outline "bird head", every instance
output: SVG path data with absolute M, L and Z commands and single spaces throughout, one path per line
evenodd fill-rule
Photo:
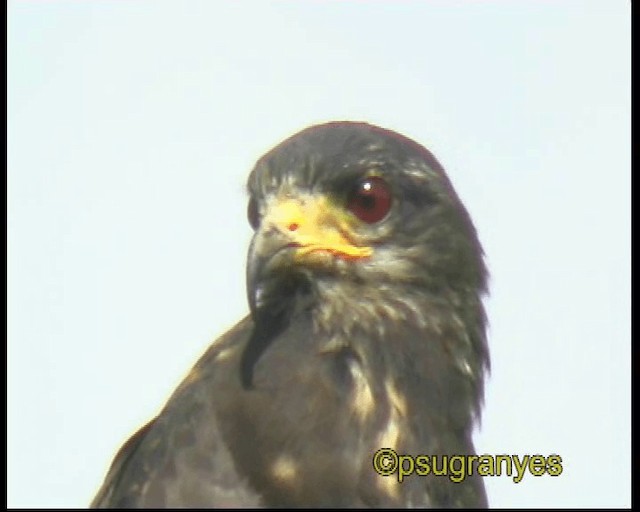
M 312 318 L 313 332 L 322 332 L 345 343 L 361 343 L 360 353 L 368 352 L 371 358 L 389 338 L 404 339 L 410 346 L 388 357 L 424 357 L 424 339 L 432 339 L 430 361 L 445 361 L 455 372 L 440 375 L 460 375 L 467 384 L 475 412 L 479 414 L 484 372 L 489 366 L 482 301 L 487 278 L 481 245 L 469 216 L 436 158 L 423 146 L 395 132 L 364 123 L 335 122 L 309 127 L 279 144 L 259 160 L 250 175 L 248 217 L 255 231 L 249 250 L 247 270 L 248 299 L 256 330 L 242 363 L 245 385 L 250 381 L 253 365 L 269 343 L 298 315 L 308 313 Z M 401 367 L 410 363 L 389 364 Z
M 357 289 L 371 296 L 396 293 L 398 288 L 431 295 L 453 292 L 478 294 L 484 291 L 486 277 L 481 248 L 471 221 L 438 161 L 428 150 L 404 136 L 372 125 L 350 122 L 335 122 L 308 128 L 286 140 L 259 160 L 249 178 L 249 195 L 248 218 L 255 232 L 250 248 L 247 280 L 249 300 L 252 312 L 273 305 L 297 289 L 313 294 L 319 290 Z

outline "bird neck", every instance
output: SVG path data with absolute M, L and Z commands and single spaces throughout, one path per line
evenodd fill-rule
M 453 423 L 466 430 L 471 428 L 475 420 L 479 419 L 483 400 L 485 372 L 490 368 L 485 331 L 485 315 L 479 292 L 473 291 L 439 290 L 435 293 L 408 286 L 381 285 L 376 287 L 360 283 L 336 282 L 319 282 L 315 288 L 316 304 L 311 313 L 314 331 L 330 345 L 335 345 L 336 341 L 354 351 L 361 363 L 366 380 L 373 386 L 383 376 L 381 372 L 396 372 L 385 376 L 387 388 L 392 387 L 400 393 L 419 393 L 411 403 L 435 404 L 443 400 L 441 409 L 452 411 L 449 426 Z

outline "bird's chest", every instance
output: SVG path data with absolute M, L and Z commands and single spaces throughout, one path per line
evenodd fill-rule
M 231 405 L 227 432 L 243 471 L 272 505 L 337 505 L 394 504 L 400 497 L 400 490 L 392 479 L 381 477 L 374 472 L 372 461 L 375 453 L 381 446 L 405 452 L 418 445 L 421 429 L 418 414 L 405 390 L 407 384 L 400 376 L 386 368 L 383 359 L 373 360 L 354 348 L 352 341 L 336 335 L 312 335 L 309 324 L 295 325 L 263 353 L 254 368 L 253 387 L 236 394 L 237 399 Z

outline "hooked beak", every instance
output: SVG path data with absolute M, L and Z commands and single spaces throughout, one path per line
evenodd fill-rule
M 341 208 L 331 203 L 323 196 L 305 195 L 295 199 L 288 197 L 277 199 L 271 202 L 250 245 L 247 269 L 247 289 L 250 308 L 253 316 L 276 295 L 282 297 L 300 282 L 300 278 L 312 268 L 330 268 L 335 264 L 335 259 L 354 260 L 368 258 L 373 252 L 372 247 L 355 244 L 348 217 Z

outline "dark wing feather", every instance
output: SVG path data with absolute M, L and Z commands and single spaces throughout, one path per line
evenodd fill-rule
M 119 487 L 121 478 L 124 472 L 123 470 L 145 436 L 152 427 L 156 419 L 154 418 L 141 428 L 132 436 L 128 440 L 121 448 L 116 455 L 103 484 L 90 505 L 91 508 L 100 508 L 111 501 L 114 490 Z
M 239 354 L 247 339 L 252 327 L 251 320 L 245 319 L 212 345 L 175 392 L 160 415 L 146 425 L 127 441 L 117 455 L 100 490 L 91 504 L 94 508 L 146 507 L 243 507 L 260 505 L 259 498 L 237 471 L 235 463 L 225 441 L 217 412 L 217 399 L 224 388 L 219 382 L 240 383 L 237 367 Z

